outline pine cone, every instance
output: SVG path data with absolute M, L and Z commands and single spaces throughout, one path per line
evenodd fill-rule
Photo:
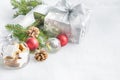
M 42 50 L 42 51 L 36 53 L 34 58 L 38 61 L 43 61 L 47 59 L 48 55 L 46 51 Z
M 38 28 L 33 26 L 31 27 L 29 27 L 27 31 L 28 36 L 31 37 L 38 37 L 38 36 L 40 32 Z

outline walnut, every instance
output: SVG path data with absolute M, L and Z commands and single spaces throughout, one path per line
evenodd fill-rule
M 33 26 L 31 27 L 29 27 L 27 31 L 28 36 L 31 37 L 38 37 L 38 36 L 40 32 L 38 28 Z
M 35 54 L 34 58 L 38 61 L 43 61 L 47 59 L 48 57 L 48 55 L 46 51 L 42 50 L 36 53 Z
M 25 45 L 22 43 L 20 44 L 19 45 L 19 50 L 22 52 L 26 49 Z

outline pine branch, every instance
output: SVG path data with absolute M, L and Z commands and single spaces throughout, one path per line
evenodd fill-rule
M 18 24 L 8 24 L 5 26 L 8 30 L 13 31 L 20 30 L 24 30 L 22 26 Z
M 44 32 L 43 30 L 40 30 L 40 33 L 38 38 L 37 38 L 41 46 L 41 47 L 45 47 L 45 42 L 47 41 L 48 37 Z
M 38 5 L 42 4 L 41 3 L 41 0 L 18 0 L 20 1 L 16 0 L 11 0 L 11 4 L 13 7 L 13 9 L 16 9 L 16 14 L 15 12 L 14 17 L 17 17 L 19 15 L 25 15 L 34 8 Z
M 7 28 L 5 29 L 9 29 L 8 30 L 13 32 L 13 36 L 16 37 L 21 41 L 25 41 L 28 36 L 27 35 L 26 29 L 24 29 L 21 25 L 17 24 L 16 25 L 12 24 L 9 24 L 5 26 Z
M 45 15 L 41 14 L 37 12 L 34 12 L 34 14 L 35 22 L 30 26 L 34 26 L 39 27 L 42 25 L 44 25 L 44 21 Z

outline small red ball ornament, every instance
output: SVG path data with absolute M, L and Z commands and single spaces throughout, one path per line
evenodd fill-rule
M 59 34 L 57 37 L 60 41 L 62 47 L 66 45 L 68 42 L 68 37 L 64 34 Z
M 39 43 L 37 39 L 32 37 L 31 37 L 26 40 L 26 44 L 27 44 L 30 50 L 34 50 L 38 48 L 39 47 Z

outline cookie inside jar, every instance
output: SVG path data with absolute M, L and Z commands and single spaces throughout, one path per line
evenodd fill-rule
M 4 51 L 4 55 L 3 59 L 5 67 L 14 69 L 23 67 L 28 63 L 29 59 L 29 50 L 25 43 L 13 43 L 15 44 L 6 45 Z

